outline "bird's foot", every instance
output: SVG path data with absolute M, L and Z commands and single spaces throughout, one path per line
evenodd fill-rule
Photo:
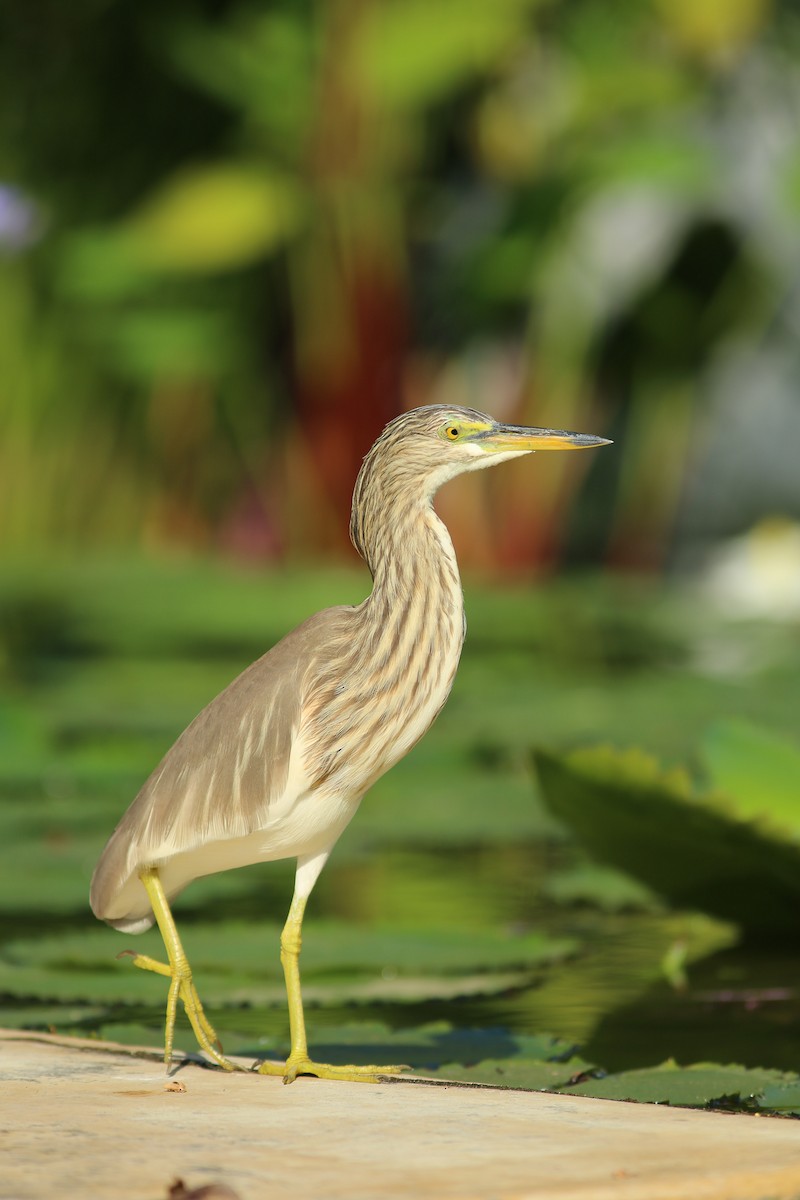
M 299 1075 L 310 1075 L 321 1079 L 325 1079 L 372 1083 L 382 1082 L 386 1077 L 395 1076 L 409 1068 L 403 1065 L 382 1066 L 372 1065 L 334 1065 L 314 1062 L 306 1055 L 290 1055 L 285 1064 L 263 1062 L 252 1068 L 258 1073 L 282 1076 L 284 1084 L 292 1083 Z
M 204 1011 L 188 963 L 170 965 L 130 950 L 125 950 L 116 957 L 131 957 L 135 967 L 155 972 L 170 979 L 167 1005 L 165 1039 L 165 1062 L 168 1068 L 172 1059 L 173 1041 L 178 999 L 180 999 L 200 1047 L 217 1065 L 228 1071 L 235 1071 L 235 1066 L 224 1056 L 219 1038 Z

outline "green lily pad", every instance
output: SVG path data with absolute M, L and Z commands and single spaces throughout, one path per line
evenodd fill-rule
M 524 1057 L 504 1059 L 487 1059 L 475 1065 L 466 1067 L 458 1063 L 447 1063 L 429 1074 L 433 1077 L 465 1083 L 493 1085 L 499 1087 L 537 1091 L 551 1090 L 567 1085 L 574 1079 L 593 1069 L 593 1065 L 578 1057 L 572 1057 L 563 1062 L 556 1062 Z
M 756 1097 L 759 1107 L 770 1112 L 777 1112 L 785 1115 L 800 1116 L 800 1079 L 796 1079 L 790 1082 L 768 1084 Z
M 542 889 L 543 895 L 557 903 L 565 905 L 590 904 L 608 913 L 628 911 L 657 912 L 661 906 L 657 897 L 652 890 L 630 876 L 614 869 L 593 864 L 583 863 L 549 875 Z
M 402 1062 L 421 1075 L 455 1081 L 496 1083 L 500 1086 L 542 1088 L 560 1081 L 564 1083 L 589 1066 L 575 1056 L 575 1045 L 547 1034 L 533 1035 L 513 1033 L 500 1029 L 455 1028 L 448 1022 L 437 1022 L 393 1031 L 377 1021 L 361 1024 L 336 1025 L 317 1029 L 312 1034 L 314 1052 L 321 1060 L 341 1063 L 361 1060 Z M 529 1064 L 526 1082 L 521 1070 L 514 1074 L 517 1064 Z
M 796 932 L 800 890 L 800 848 L 791 835 L 761 820 L 741 821 L 732 802 L 715 793 L 698 794 L 683 770 L 666 771 L 655 759 L 639 750 L 619 751 L 605 746 L 559 756 L 539 751 L 534 758 L 546 804 L 557 818 L 570 826 L 594 857 L 630 874 L 679 907 L 704 911 L 766 936 Z
M 309 921 L 305 931 L 302 967 L 306 1000 L 322 1004 L 344 1001 L 391 1000 L 399 1002 L 494 994 L 530 981 L 533 971 L 572 952 L 575 944 L 565 939 L 557 941 L 536 933 L 518 936 L 450 930 L 361 929 L 341 923 Z M 99 928 L 57 938 L 35 938 L 8 943 L 2 951 L 3 990 L 9 995 L 111 1003 L 146 1002 L 159 994 L 157 978 L 125 961 L 115 962 L 115 954 L 128 949 L 163 960 L 163 950 L 156 930 L 134 939 Z M 209 926 L 191 926 L 183 939 L 201 994 L 208 1002 L 218 1004 L 283 1004 L 285 1000 L 279 952 L 279 925 L 226 922 Z
M 670 1060 L 657 1067 L 628 1071 L 598 1079 L 590 1079 L 573 1086 L 558 1089 L 576 1095 L 650 1103 L 660 1103 L 688 1107 L 705 1107 L 711 1103 L 729 1099 L 735 1102 L 752 1102 L 768 1087 L 792 1082 L 799 1083 L 798 1077 L 773 1070 L 747 1068 L 742 1066 L 701 1063 L 683 1067 Z
M 333 1026 L 326 1030 L 326 1036 L 339 1045 L 385 1045 L 397 1047 L 403 1045 L 410 1056 L 407 1061 L 423 1065 L 438 1066 L 445 1062 L 472 1063 L 487 1057 L 500 1058 L 522 1055 L 543 1060 L 562 1061 L 572 1056 L 576 1048 L 573 1042 L 546 1034 L 524 1034 L 496 1028 L 459 1028 L 446 1021 L 432 1022 L 410 1028 L 392 1030 L 383 1023 L 376 1021 Z

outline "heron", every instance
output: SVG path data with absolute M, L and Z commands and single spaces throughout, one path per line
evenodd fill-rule
M 288 1005 L 290 1048 L 285 1064 L 263 1062 L 254 1069 L 292 1081 L 299 1075 L 372 1082 L 402 1069 L 398 1066 L 335 1065 L 313 1061 L 308 1050 L 299 968 L 303 917 L 310 894 L 334 846 L 370 787 L 418 742 L 444 706 L 456 674 L 466 630 L 461 580 L 451 536 L 432 506 L 435 492 L 452 477 L 538 451 L 579 449 L 609 444 L 604 438 L 562 430 L 502 424 L 475 409 L 434 404 L 410 410 L 389 422 L 365 457 L 354 487 L 349 535 L 372 575 L 372 592 L 361 604 L 328 608 L 308 618 L 235 679 L 197 715 L 148 778 L 109 839 L 92 877 L 90 901 L 94 914 L 122 933 L 138 934 L 156 923 L 163 939 L 167 962 L 128 950 L 135 966 L 168 978 L 164 1059 L 171 1064 L 178 1002 L 182 1005 L 200 1047 L 217 1066 L 233 1070 L 204 1011 L 170 906 L 175 897 L 195 878 L 258 862 L 296 858 L 294 892 L 279 943 Z

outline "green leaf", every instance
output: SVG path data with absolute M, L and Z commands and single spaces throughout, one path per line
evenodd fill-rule
M 67 296 L 102 305 L 128 299 L 146 292 L 152 281 L 131 239 L 122 237 L 116 228 L 92 227 L 67 234 L 60 254 L 58 279 L 61 288 Z
M 522 1056 L 518 1058 L 488 1059 L 472 1066 L 466 1066 L 453 1062 L 445 1064 L 429 1073 L 434 1077 L 458 1082 L 488 1084 L 500 1087 L 540 1091 L 553 1089 L 568 1085 L 572 1079 L 593 1069 L 593 1065 L 578 1057 L 572 1057 L 563 1062 L 545 1061 Z
M 325 1061 L 347 1062 L 359 1059 L 373 1061 L 401 1061 L 422 1074 L 438 1078 L 479 1082 L 497 1082 L 502 1086 L 544 1087 L 559 1081 L 565 1082 L 589 1066 L 575 1056 L 575 1045 L 547 1034 L 531 1035 L 514 1033 L 499 1029 L 454 1028 L 449 1022 L 437 1022 L 393 1031 L 377 1021 L 319 1028 L 313 1038 L 315 1053 Z M 533 1079 L 533 1070 L 537 1069 L 537 1082 L 510 1082 L 512 1068 L 523 1062 L 527 1064 L 529 1080 Z M 508 1068 L 508 1079 L 496 1079 L 498 1072 Z M 484 1064 L 488 1064 L 485 1081 L 479 1077 Z
M 574 944 L 566 940 L 555 941 L 543 935 L 501 936 L 496 931 L 363 929 L 347 924 L 308 921 L 304 932 L 303 969 L 305 1000 L 323 1004 L 352 1000 L 392 1000 L 401 1002 L 493 994 L 531 981 L 532 971 L 569 953 Z M 114 956 L 128 949 L 160 959 L 164 956 L 156 930 L 134 939 L 99 927 L 74 935 L 13 941 L 2 949 L 3 991 L 12 996 L 66 997 L 74 1000 L 113 1003 L 148 1000 L 159 994 L 157 978 Z M 283 1004 L 285 999 L 279 947 L 280 926 L 266 923 L 225 922 L 184 929 L 184 945 L 202 996 L 215 1004 Z
M 743 818 L 764 816 L 783 824 L 800 840 L 800 747 L 774 733 L 742 721 L 729 720 L 715 724 L 702 742 L 702 755 L 716 787 L 730 798 L 737 814 Z
M 608 142 L 601 141 L 587 153 L 587 165 L 595 176 L 595 186 L 612 183 L 642 182 L 650 188 L 656 183 L 666 192 L 696 199 L 707 197 L 714 183 L 714 170 L 706 147 L 699 139 L 695 142 L 688 138 L 683 130 L 677 135 L 671 131 L 659 131 L 650 126 L 645 136 L 639 128 L 633 128 L 628 136 Z M 664 86 L 668 89 L 670 81 L 664 78 Z
M 561 905 L 582 904 L 591 904 L 605 912 L 612 913 L 634 910 L 656 912 L 660 906 L 658 899 L 651 890 L 628 875 L 610 868 L 589 864 L 580 864 L 573 867 L 553 873 L 546 881 L 542 889 L 543 895 Z
M 199 272 L 233 268 L 254 262 L 280 244 L 295 231 L 303 217 L 302 194 L 295 183 L 287 177 L 241 164 L 222 163 L 182 170 L 164 185 L 129 222 L 125 233 L 143 263 L 151 269 L 173 272 Z
M 188 308 L 152 306 L 146 309 L 114 314 L 113 319 L 106 323 L 98 322 L 97 333 L 115 363 L 132 376 L 147 381 L 167 376 L 190 377 L 202 376 L 212 378 L 230 370 L 238 349 L 235 333 L 228 318 L 221 313 Z
M 756 1097 L 759 1107 L 765 1110 L 796 1116 L 800 1115 L 800 1079 L 789 1082 L 769 1083 Z
M 557 818 L 571 827 L 594 857 L 632 875 L 678 906 L 703 911 L 772 936 L 796 931 L 796 915 L 800 899 L 800 847 L 765 822 L 741 822 L 729 803 L 715 794 L 696 795 L 685 772 L 664 770 L 655 759 L 639 751 L 622 751 L 601 747 L 558 756 L 539 751 L 534 757 L 546 805 Z
M 662 1103 L 690 1107 L 704 1107 L 713 1102 L 729 1098 L 739 1101 L 751 1101 L 768 1086 L 780 1084 L 798 1078 L 775 1070 L 752 1069 L 737 1065 L 721 1065 L 709 1063 L 700 1063 L 682 1068 L 671 1060 L 655 1068 L 632 1070 L 598 1079 L 590 1079 L 573 1086 L 558 1089 L 573 1094 L 601 1098 L 651 1103 Z
M 372 97 L 390 108 L 419 109 L 448 93 L 490 67 L 521 36 L 531 0 L 494 0 L 490 5 L 483 0 L 440 0 L 435 6 L 425 0 L 390 0 L 367 10 L 356 41 L 353 69 Z

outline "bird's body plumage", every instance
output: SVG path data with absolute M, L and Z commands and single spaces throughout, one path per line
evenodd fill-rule
M 168 904 L 193 878 L 256 862 L 297 857 L 295 893 L 280 943 L 290 1013 L 291 1051 L 284 1070 L 287 1082 L 303 1071 L 332 1078 L 374 1078 L 381 1068 L 340 1068 L 311 1062 L 307 1052 L 299 976 L 300 931 L 306 901 L 331 850 L 371 785 L 415 744 L 433 722 L 450 692 L 464 642 L 465 624 L 460 578 L 452 542 L 432 503 L 436 489 L 453 476 L 540 449 L 563 449 L 602 444 L 602 439 L 559 431 L 503 426 L 475 410 L 436 405 L 404 414 L 389 423 L 366 457 L 354 489 L 350 537 L 372 573 L 374 590 L 360 606 L 330 608 L 309 618 L 239 676 L 196 717 L 148 779 L 112 835 L 93 875 L 90 903 L 96 915 L 122 931 L 138 933 L 157 921 L 168 953 L 169 965 L 136 954 L 134 964 L 170 977 L 165 1058 L 170 1059 L 177 1000 L 181 998 L 202 1049 L 228 1070 L 232 1066 L 215 1048 L 216 1035 L 203 1012 Z
M 110 839 L 92 881 L 91 902 L 94 913 L 124 932 L 138 933 L 154 923 L 150 903 L 138 876 L 143 867 L 158 867 L 167 898 L 175 897 L 193 878 L 238 866 L 293 856 L 304 858 L 330 851 L 371 784 L 403 756 L 426 731 L 449 695 L 464 639 L 463 599 L 454 551 L 448 533 L 423 492 L 412 505 L 392 501 L 391 487 L 374 477 L 370 486 L 381 493 L 381 529 L 372 530 L 367 557 L 374 575 L 373 593 L 359 606 L 330 608 L 309 618 L 247 669 L 194 719 L 146 782 Z M 410 562 L 399 548 L 411 545 L 416 552 Z

